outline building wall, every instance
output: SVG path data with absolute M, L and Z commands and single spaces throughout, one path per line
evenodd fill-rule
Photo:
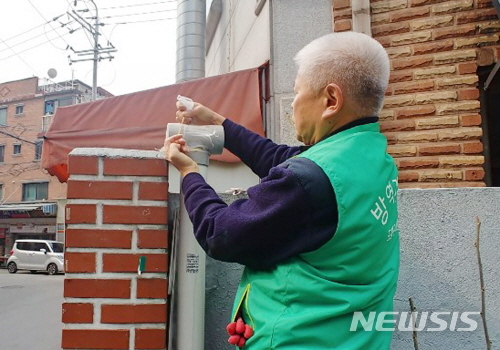
M 454 1 L 410 0 L 378 1 L 371 0 L 371 25 L 373 37 L 386 48 L 391 59 L 391 79 L 381 117 L 381 126 L 390 143 L 389 152 L 396 158 L 400 172 L 400 187 L 469 187 L 484 186 L 484 164 L 481 121 L 477 67 L 491 65 L 497 60 L 500 23 L 491 2 L 487 0 L 458 0 Z M 352 25 L 351 1 L 347 0 L 333 0 L 334 26 L 335 31 L 351 30 Z
M 269 60 L 270 50 L 269 9 L 269 1 L 265 1 L 264 6 L 258 15 L 255 14 L 256 5 L 261 1 L 241 1 L 229 0 L 227 1 L 222 1 L 222 15 L 219 22 L 212 42 L 206 56 L 206 76 L 212 76 L 231 72 L 260 66 Z
M 66 209 L 66 239 L 64 295 L 65 299 L 62 309 L 62 318 L 64 325 L 62 332 L 62 349 L 166 349 L 168 246 L 167 215 L 167 163 L 158 152 L 102 149 L 76 149 L 70 153 L 69 162 L 68 199 Z M 145 270 L 138 274 L 140 258 L 145 258 Z
M 28 182 L 45 181 L 49 183 L 49 199 L 65 198 L 66 186 L 52 177 L 44 170 L 40 168 L 40 160 L 35 160 L 35 145 L 29 142 L 35 142 L 42 131 L 42 117 L 44 113 L 45 97 L 38 87 L 38 78 L 34 77 L 0 84 L 0 106 L 7 106 L 7 125 L 0 128 L 0 144 L 5 146 L 4 162 L 0 164 L 0 183 L 2 184 L 3 194 L 2 202 L 18 202 L 22 200 L 22 184 Z M 13 150 L 14 144 L 21 144 L 21 153 L 14 155 Z M 23 106 L 23 114 L 16 114 L 16 108 L 19 104 Z M 23 140 L 16 139 L 17 137 Z

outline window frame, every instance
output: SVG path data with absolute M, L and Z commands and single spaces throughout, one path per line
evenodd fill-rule
M 16 104 L 15 107 L 15 116 L 23 116 L 24 114 L 24 104 Z M 20 112 L 18 112 L 18 110 L 20 107 Z
M 8 106 L 4 105 L 0 105 L 0 127 L 9 125 L 8 124 Z M 4 109 L 5 113 L 5 123 L 2 123 L 2 122 L 3 116 L 2 118 L 1 114 Z
M 22 145 L 23 144 L 15 142 L 17 143 L 13 143 L 13 147 L 12 154 L 14 156 L 20 156 L 22 153 Z M 18 147 L 19 150 L 16 154 L 16 147 Z
M 32 201 L 48 200 L 49 188 L 49 182 L 47 181 L 38 181 L 34 182 L 26 182 L 22 184 L 22 200 L 23 202 Z M 30 197 L 27 196 L 28 186 L 36 186 L 35 188 L 35 192 L 36 192 L 34 197 L 30 196 Z M 37 188 L 42 185 L 46 188 Z M 43 192 L 40 194 L 39 196 L 39 192 Z

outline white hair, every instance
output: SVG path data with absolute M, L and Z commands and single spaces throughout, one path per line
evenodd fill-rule
M 298 75 L 317 93 L 330 83 L 335 83 L 341 88 L 345 96 L 357 105 L 356 109 L 360 116 L 377 115 L 382 107 L 384 97 L 388 84 L 390 69 L 389 59 L 387 53 L 380 43 L 367 35 L 355 32 L 340 32 L 325 35 L 311 42 L 298 52 L 294 59 L 298 67 Z

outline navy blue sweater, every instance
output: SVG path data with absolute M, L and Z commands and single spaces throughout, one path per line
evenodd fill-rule
M 224 203 L 210 185 L 197 173 L 190 173 L 182 180 L 182 190 L 184 194 L 186 208 L 193 225 L 196 239 L 209 256 L 219 260 L 240 263 L 254 269 L 267 270 L 284 261 L 299 254 L 315 250 L 332 238 L 337 227 L 338 215 L 334 191 L 326 174 L 313 162 L 304 158 L 291 158 L 303 151 L 307 147 L 294 147 L 279 145 L 244 128 L 226 119 L 223 125 L 225 133 L 225 147 L 237 156 L 261 178 L 261 183 L 248 189 L 248 199 L 240 199 L 229 205 Z M 376 121 L 376 117 L 362 119 L 345 126 L 342 130 L 358 125 Z

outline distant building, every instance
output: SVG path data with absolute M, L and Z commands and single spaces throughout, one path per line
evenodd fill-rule
M 0 83 L 0 257 L 8 254 L 15 239 L 26 238 L 56 239 L 64 241 L 64 206 L 66 195 L 66 184 L 61 183 L 40 167 L 43 136 L 50 126 L 52 119 L 57 108 L 90 101 L 92 87 L 78 80 L 74 80 L 57 83 L 52 82 L 40 85 L 38 76 L 9 82 Z M 98 88 L 98 98 L 114 96 L 103 89 Z

